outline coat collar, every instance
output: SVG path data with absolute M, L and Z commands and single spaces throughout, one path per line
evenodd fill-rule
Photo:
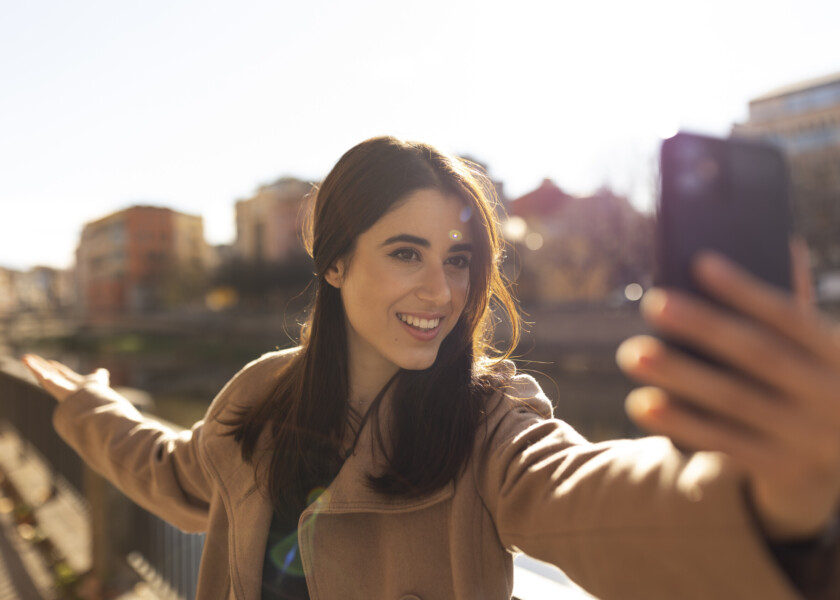
M 368 474 L 381 471 L 382 461 L 380 453 L 371 449 L 369 433 L 367 443 L 358 445 L 355 453 L 347 459 L 333 482 L 304 512 L 304 516 L 312 514 L 334 514 L 364 512 L 397 513 L 418 510 L 453 497 L 455 484 L 451 482 L 442 488 L 430 494 L 415 498 L 387 496 L 373 490 L 368 484 Z
M 243 600 L 258 600 L 261 596 L 262 567 L 273 510 L 264 492 L 256 482 L 254 465 L 243 460 L 239 446 L 230 436 L 211 436 L 215 443 L 209 445 L 207 451 L 225 507 L 229 525 L 228 538 L 230 546 L 231 576 L 236 595 Z M 433 493 L 419 498 L 406 498 L 385 496 L 374 491 L 367 485 L 367 475 L 382 468 L 382 454 L 374 449 L 372 427 L 368 424 L 359 437 L 354 454 L 344 464 L 333 482 L 303 513 L 299 522 L 302 532 L 317 521 L 312 518 L 320 514 L 383 513 L 398 513 L 419 510 L 446 500 L 453 496 L 455 487 L 452 482 Z M 264 449 L 269 448 L 267 428 L 258 446 Z M 300 552 L 305 553 L 305 536 L 300 534 L 302 547 Z

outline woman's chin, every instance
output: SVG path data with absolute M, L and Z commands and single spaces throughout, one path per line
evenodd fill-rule
M 408 357 L 399 364 L 401 369 L 413 371 L 421 371 L 430 368 L 434 363 L 437 356 L 437 351 L 434 354 L 430 355 Z

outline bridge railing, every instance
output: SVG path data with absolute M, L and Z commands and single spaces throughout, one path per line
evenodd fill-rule
M 73 533 L 91 538 L 91 572 L 77 575 L 93 578 L 100 589 L 109 589 L 115 585 L 114 579 L 127 563 L 163 597 L 190 599 L 195 597 L 198 568 L 205 536 L 185 533 L 138 506 L 89 469 L 73 450 L 62 441 L 53 428 L 51 420 L 56 401 L 41 388 L 18 361 L 0 357 L 0 427 L 15 434 L 22 441 L 21 452 L 38 457 L 47 470 L 53 490 L 66 490 L 78 496 L 87 507 L 89 530 Z M 44 531 L 48 538 L 51 531 Z

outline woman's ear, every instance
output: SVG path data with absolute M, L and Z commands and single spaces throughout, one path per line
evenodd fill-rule
M 340 289 L 343 281 L 345 267 L 343 260 L 338 260 L 328 268 L 324 276 L 326 281 L 335 288 Z

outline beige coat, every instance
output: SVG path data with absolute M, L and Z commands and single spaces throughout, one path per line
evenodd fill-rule
M 357 450 L 322 497 L 302 514 L 299 538 L 301 555 L 312 599 L 509 599 L 512 591 L 512 552 L 518 550 L 555 564 L 593 594 L 603 599 L 788 599 L 797 597 L 772 561 L 755 530 L 743 498 L 742 484 L 717 455 L 698 454 L 687 460 L 662 438 L 590 444 L 560 420 L 550 419 L 550 404 L 532 378 L 518 374 L 511 389 L 488 400 L 488 422 L 479 431 L 475 451 L 462 477 L 427 498 L 405 500 L 382 497 L 365 487 L 365 474 L 376 467 L 369 429 L 362 433 Z M 141 505 L 186 531 L 207 531 L 199 577 L 198 598 L 256 600 L 260 597 L 261 571 L 271 515 L 270 505 L 255 485 L 253 466 L 243 463 L 238 446 L 217 420 L 236 407 L 262 400 L 269 394 L 288 353 L 270 353 L 245 367 L 225 387 L 211 405 L 205 421 L 177 434 L 143 418 L 129 403 L 107 387 L 91 383 L 59 405 L 53 418 L 58 432 L 85 460 Z

